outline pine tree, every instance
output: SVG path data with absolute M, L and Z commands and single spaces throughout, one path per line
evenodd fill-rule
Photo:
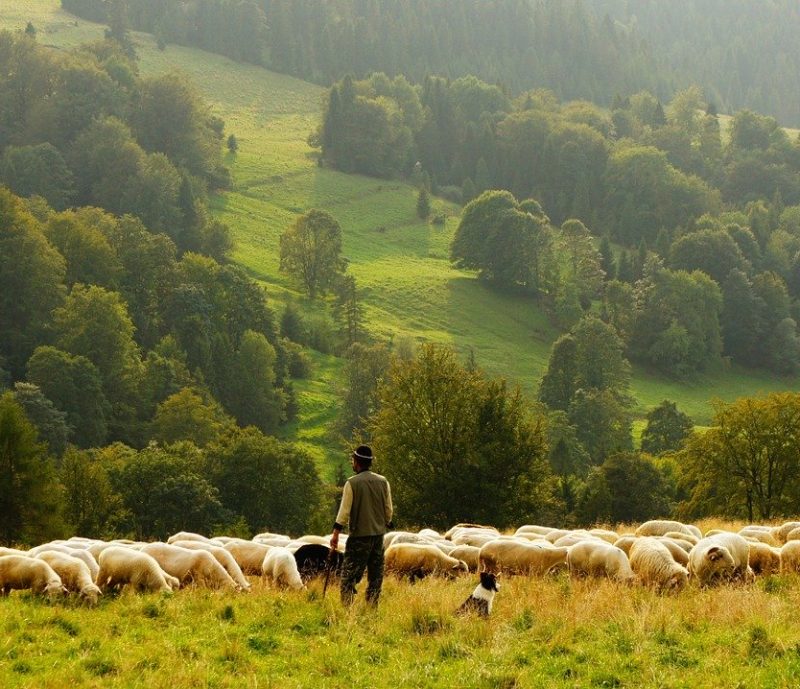
M 416 211 L 419 218 L 426 220 L 429 216 L 431 211 L 431 207 L 429 195 L 427 188 L 423 185 L 421 185 L 417 196 Z
M 611 245 L 610 240 L 608 235 L 604 235 L 600 242 L 599 249 L 601 263 L 601 267 L 605 273 L 605 279 L 606 281 L 615 279 L 617 273 L 616 264 Z

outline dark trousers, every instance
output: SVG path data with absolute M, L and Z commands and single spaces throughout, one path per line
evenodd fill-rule
M 356 586 L 361 580 L 366 569 L 368 582 L 366 594 L 367 602 L 373 605 L 377 605 L 382 586 L 384 562 L 383 541 L 383 535 L 349 537 L 346 542 L 341 581 L 341 600 L 346 605 L 352 604 L 356 591 Z

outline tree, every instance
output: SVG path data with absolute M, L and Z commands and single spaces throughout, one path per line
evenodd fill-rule
M 661 404 L 651 410 L 646 417 L 646 425 L 642 433 L 641 444 L 642 451 L 652 455 L 678 450 L 686 439 L 692 432 L 694 425 L 690 417 L 679 410 L 674 402 L 664 400 Z
M 344 271 L 345 263 L 341 256 L 342 242 L 341 226 L 331 215 L 324 211 L 313 209 L 297 218 L 295 222 L 283 232 L 280 238 L 280 269 L 299 280 L 311 297 L 315 298 L 317 294 L 324 294 L 334 283 L 337 277 Z
M 170 396 L 158 405 L 152 424 L 152 438 L 166 445 L 185 440 L 189 440 L 199 447 L 204 447 L 234 426 L 233 419 L 226 415 L 218 403 L 207 395 L 203 395 L 199 390 L 184 388 L 178 392 Z
M 417 198 L 416 211 L 419 218 L 425 220 L 430 216 L 431 208 L 429 193 L 425 186 L 421 186 L 419 190 Z
M 64 455 L 59 472 L 59 478 L 64 490 L 64 519 L 71 532 L 90 538 L 109 538 L 115 536 L 114 527 L 121 517 L 122 504 L 120 498 L 113 490 L 107 469 L 97 455 L 71 447 Z
M 491 520 L 502 526 L 542 512 L 547 497 L 550 472 L 546 456 L 543 420 L 530 415 L 518 390 L 509 390 L 503 381 L 486 380 L 479 371 L 470 371 L 461 365 L 452 350 L 429 345 L 421 348 L 416 359 L 411 361 L 395 360 L 379 388 L 379 410 L 372 416 L 368 425 L 380 467 L 390 480 L 402 510 L 397 517 L 410 524 L 427 523 L 442 526 L 465 520 Z
M 293 445 L 264 435 L 253 427 L 240 430 L 222 439 L 208 448 L 209 475 L 217 489 L 226 508 L 236 515 L 243 517 L 252 532 L 269 531 L 297 534 L 305 533 L 313 522 L 321 502 L 322 486 L 313 461 L 306 452 Z
M 671 267 L 688 271 L 701 270 L 712 278 L 720 285 L 732 270 L 738 270 L 748 273 L 753 269 L 745 259 L 736 243 L 729 233 L 723 230 L 716 230 L 704 229 L 683 236 L 673 243 L 669 257 Z
M 390 353 L 384 344 L 378 344 L 370 346 L 359 343 L 352 343 L 345 355 L 344 379 L 345 383 L 337 426 L 341 434 L 348 439 L 358 437 L 365 433 L 367 421 L 379 408 L 378 388 L 390 365 Z
M 633 452 L 620 452 L 610 456 L 600 467 L 609 490 L 610 498 L 610 522 L 615 523 L 630 523 L 643 522 L 650 519 L 669 516 L 672 511 L 672 499 L 676 491 L 666 477 L 649 457 Z
M 590 456 L 593 464 L 602 464 L 608 456 L 617 452 L 632 450 L 632 421 L 628 406 L 616 396 L 612 390 L 591 388 L 587 389 L 580 388 L 576 391 L 567 411 L 570 423 L 577 428 L 577 437 Z
M 800 451 L 800 395 L 793 393 L 774 393 L 762 398 L 741 398 L 730 404 L 715 401 L 712 427 L 705 432 L 695 432 L 679 456 L 683 480 L 690 490 L 690 498 L 682 507 L 687 515 L 719 514 L 734 518 L 767 520 L 794 513 L 800 486 L 800 465 L 797 461 Z
M 153 445 L 135 454 L 125 463 L 110 470 L 112 487 L 120 496 L 123 505 L 129 516 L 129 526 L 137 540 L 154 539 L 165 540 L 170 535 L 180 530 L 189 530 L 202 533 L 211 533 L 217 525 L 223 524 L 225 516 L 217 490 L 205 477 L 204 458 L 197 448 L 189 443 L 163 448 Z
M 71 430 L 66 421 L 66 414 L 54 406 L 52 401 L 46 397 L 38 386 L 29 383 L 17 382 L 14 386 L 14 397 L 17 403 L 21 405 L 28 419 L 36 429 L 38 437 L 45 445 L 50 454 L 59 457 L 64 453 Z
M 22 197 L 42 196 L 52 208 L 59 211 L 67 208 L 75 195 L 75 184 L 73 174 L 59 151 L 51 143 L 44 143 L 32 146 L 7 147 L 0 164 L 0 180 L 16 194 Z
M 15 379 L 21 378 L 23 368 L 32 351 L 43 339 L 52 319 L 50 312 L 63 301 L 65 266 L 63 257 L 47 241 L 38 222 L 25 210 L 21 202 L 8 191 L 0 187 L 0 333 L 0 356 L 5 357 L 9 369 Z
M 345 341 L 347 347 L 364 338 L 364 308 L 358 299 L 358 295 L 355 278 L 351 275 L 347 274 L 341 277 L 336 286 L 336 296 L 333 307 L 333 314 Z
M 234 154 L 238 152 L 239 147 L 237 138 L 234 134 L 230 134 L 227 139 L 227 147 L 230 153 Z
M 60 496 L 51 462 L 47 456 L 44 445 L 38 442 L 35 427 L 27 418 L 22 407 L 14 398 L 14 393 L 7 392 L 0 397 L 0 543 L 7 545 L 40 542 L 58 536 L 61 528 L 59 511 Z
M 108 420 L 112 411 L 103 392 L 100 373 L 88 358 L 79 355 L 75 356 L 53 347 L 43 346 L 36 349 L 27 364 L 27 380 L 40 388 L 45 396 L 52 401 L 54 406 L 66 413 L 66 421 L 71 430 L 70 440 L 80 447 L 85 448 L 101 445 L 106 440 Z

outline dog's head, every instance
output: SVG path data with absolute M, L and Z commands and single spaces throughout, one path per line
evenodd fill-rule
M 500 587 L 497 582 L 497 578 L 495 574 L 487 571 L 481 571 L 480 574 L 480 583 L 483 588 L 490 591 L 498 591 Z

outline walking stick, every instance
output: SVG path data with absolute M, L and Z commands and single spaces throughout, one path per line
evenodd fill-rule
M 323 589 L 322 597 L 323 601 L 328 587 L 331 573 L 334 567 L 335 557 L 335 550 L 332 548 L 330 548 L 326 564 L 326 571 Z

